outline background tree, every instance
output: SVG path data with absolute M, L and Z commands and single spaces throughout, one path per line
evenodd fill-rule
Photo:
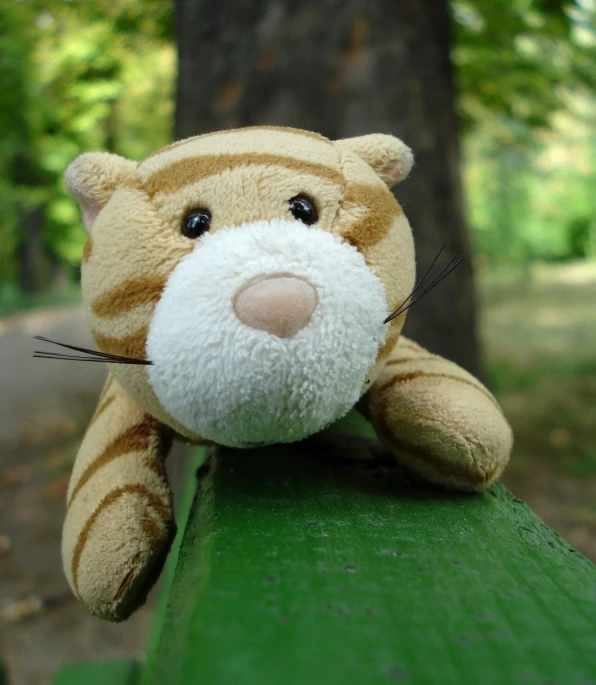
M 181 63 L 176 131 L 178 136 L 224 127 L 262 122 L 311 127 L 335 138 L 379 129 L 400 135 L 414 147 L 418 162 L 413 176 L 396 191 L 414 225 L 421 268 L 429 262 L 445 239 L 451 254 L 469 252 L 463 218 L 458 141 L 464 156 L 467 215 L 477 266 L 509 270 L 540 260 L 559 260 L 596 255 L 595 185 L 596 119 L 592 86 L 596 79 L 595 0 L 451 0 L 451 22 L 445 0 L 366 3 L 362 0 L 310 2 L 229 0 L 215 5 L 204 0 L 181 0 L 177 6 Z M 69 161 L 84 150 L 108 149 L 137 159 L 172 139 L 176 63 L 172 0 L 67 0 L 9 0 L 0 6 L 0 108 L 4 116 L 0 133 L 0 314 L 39 299 L 22 298 L 22 291 L 42 290 L 44 297 L 66 282 L 75 283 L 85 237 L 76 206 L 63 190 L 62 175 Z M 406 331 L 475 371 L 478 364 L 474 333 L 474 294 L 470 259 L 411 312 Z M 452 70 L 459 88 L 454 93 Z
M 363 0 L 325 0 L 315 3 L 301 3 L 290 0 L 259 2 L 210 3 L 205 0 L 177 0 L 179 64 L 176 134 L 178 138 L 221 128 L 259 124 L 280 124 L 316 130 L 334 139 L 372 132 L 395 133 L 412 147 L 416 156 L 416 171 L 397 192 L 414 229 L 420 266 L 429 265 L 444 241 L 447 255 L 470 254 L 462 202 L 457 122 L 450 51 L 450 20 L 445 0 L 412 0 L 367 2 Z M 434 293 L 410 311 L 406 331 L 422 344 L 457 361 L 474 373 L 479 373 L 479 355 L 476 334 L 473 271 L 469 258 Z
M 596 256 L 596 203 L 593 190 L 595 182 L 596 118 L 592 85 L 596 80 L 596 4 L 591 0 L 511 0 L 506 3 L 495 3 L 490 0 L 453 1 L 454 47 L 452 54 L 458 86 L 458 107 L 461 119 L 465 153 L 468 214 L 475 249 L 489 267 L 529 273 L 534 261 L 562 261 L 583 255 Z M 576 246 L 578 230 L 583 247 Z
M 171 6 L 156 0 L 102 0 L 92 3 L 78 1 L 54 3 L 45 0 L 11 1 L 0 4 L 0 105 L 3 116 L 0 132 L 0 302 L 20 287 L 25 294 L 55 289 L 57 283 L 76 281 L 84 235 L 76 205 L 63 188 L 62 176 L 69 161 L 85 150 L 103 149 L 139 158 L 171 138 L 173 79 L 175 63 L 171 32 Z

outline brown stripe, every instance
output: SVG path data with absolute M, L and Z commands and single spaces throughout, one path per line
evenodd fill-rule
M 103 451 L 86 468 L 77 482 L 67 504 L 67 511 L 69 511 L 76 497 L 84 485 L 105 465 L 122 456 L 135 452 L 146 452 L 150 446 L 151 433 L 159 429 L 160 423 L 152 417 L 146 415 L 142 421 L 129 428 L 112 440 Z
M 133 580 L 135 575 L 136 568 L 132 568 L 125 576 L 113 597 L 116 602 L 119 600 L 128 588 Z M 142 522 L 141 521 L 141 527 L 145 533 L 145 530 Z
M 84 246 L 83 255 L 83 262 L 87 262 L 91 256 L 93 247 L 93 241 L 91 236 L 89 235 Z
M 331 144 L 330 140 L 319 134 L 301 129 L 295 129 L 290 127 L 272 126 L 253 126 L 255 127 L 236 128 L 212 132 L 207 133 L 177 141 L 163 148 L 152 153 L 145 158 L 143 162 L 156 156 L 167 152 L 199 139 L 215 136 L 242 132 L 247 131 L 256 131 L 260 130 L 277 131 L 310 138 Z
M 160 539 L 161 535 L 160 527 L 158 525 L 153 519 L 148 516 L 144 517 L 140 520 L 140 524 L 144 534 L 149 539 L 150 543 L 155 543 Z
M 155 276 L 148 276 L 143 278 L 128 279 L 103 294 L 92 303 L 92 310 L 95 315 L 102 318 L 114 318 L 135 308 L 148 303 L 155 304 L 159 300 L 165 284 L 165 279 Z
M 168 427 L 160 423 L 158 428 L 151 436 L 148 458 L 144 462 L 144 466 L 158 477 L 161 481 L 168 482 L 165 466 L 165 461 L 173 440 L 173 431 Z
M 293 157 L 262 153 L 240 153 L 233 154 L 199 155 L 179 160 L 157 171 L 148 178 L 144 185 L 150 197 L 157 193 L 164 194 L 171 194 L 188 185 L 193 184 L 205 178 L 243 166 L 256 165 L 282 167 L 300 173 L 327 179 L 342 186 L 345 182 L 343 175 L 337 170 L 325 165 L 297 159 Z
M 394 447 L 422 461 L 433 468 L 436 472 L 444 476 L 461 479 L 473 485 L 481 485 L 489 481 L 492 477 L 494 470 L 486 474 L 457 462 L 450 462 L 415 444 L 408 443 L 391 435 L 386 437 Z
M 144 497 L 148 500 L 148 504 L 156 513 L 167 527 L 171 520 L 171 513 L 168 507 L 153 493 L 148 490 L 145 486 L 138 484 L 130 484 L 111 491 L 104 497 L 86 522 L 78 537 L 77 543 L 74 552 L 71 567 L 74 588 L 78 595 L 78 569 L 81 557 L 93 526 L 100 514 L 108 507 L 115 503 L 125 494 L 135 494 Z
M 400 383 L 421 378 L 441 378 L 456 381 L 467 385 L 474 388 L 480 392 L 491 401 L 500 412 L 500 408 L 493 396 L 481 385 L 477 382 L 471 381 L 465 378 L 450 374 L 428 372 L 417 370 L 415 371 L 402 373 L 394 376 L 380 387 L 379 392 L 382 393 L 394 385 Z
M 164 463 L 162 458 L 152 456 L 144 461 L 144 466 L 153 473 L 161 480 L 165 480 L 167 477 Z
M 415 352 L 426 352 L 422 347 L 417 344 L 402 337 L 400 341 L 399 346 L 401 348 L 409 349 Z
M 444 362 L 445 360 L 439 357 L 428 355 L 430 356 L 417 356 L 405 357 L 397 359 L 392 359 L 387 362 L 385 367 L 402 364 L 410 362 L 429 361 L 433 361 Z
M 396 326 L 391 329 L 384 344 L 381 348 L 377 356 L 377 361 L 381 361 L 389 356 L 395 347 L 401 334 L 401 326 L 397 326 L 405 316 L 405 313 L 391 322 L 391 326 Z
M 148 326 L 144 326 L 134 333 L 123 337 L 116 337 L 105 335 L 95 330 L 91 330 L 99 350 L 107 353 L 119 355 L 137 359 L 146 359 L 146 342 L 148 331 Z
M 363 207 L 367 210 L 365 216 L 355 222 L 343 237 L 348 242 L 361 251 L 377 244 L 385 238 L 396 218 L 402 214 L 402 210 L 392 194 L 385 185 L 355 185 L 349 186 L 342 202 L 342 207 L 349 215 Z
M 390 398 L 386 397 L 381 399 L 381 401 L 377 409 L 374 425 L 383 437 L 394 447 L 405 453 L 422 461 L 433 468 L 436 472 L 444 476 L 462 479 L 473 485 L 480 485 L 489 481 L 494 474 L 495 468 L 488 473 L 482 474 L 479 470 L 475 470 L 461 463 L 448 461 L 420 446 L 396 437 L 389 427 L 387 420 L 387 408 Z
M 101 393 L 98 399 L 98 405 L 105 399 L 108 394 L 111 387 L 114 382 L 114 378 L 109 373 Z
M 98 406 L 92 418 L 90 425 L 96 421 L 105 411 L 113 402 L 117 398 L 113 395 L 108 397 L 102 402 Z
M 91 421 L 92 424 L 100 413 L 102 413 L 103 409 L 100 412 L 100 407 L 105 401 L 110 393 L 110 389 L 114 382 L 114 378 L 108 374 L 107 380 L 98 399 L 97 407 Z

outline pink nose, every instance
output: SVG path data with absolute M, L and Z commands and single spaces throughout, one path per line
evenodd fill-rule
M 234 302 L 234 307 L 236 314 L 241 321 L 252 328 L 266 331 L 281 338 L 290 338 L 307 325 L 317 305 L 317 293 L 313 286 L 298 278 L 292 277 L 279 276 L 265 279 L 253 284 L 239 292 L 236 296 Z

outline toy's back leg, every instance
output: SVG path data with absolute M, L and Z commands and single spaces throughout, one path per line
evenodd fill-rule
M 165 472 L 164 461 L 171 444 L 170 430 L 142 411 L 113 378 L 109 377 L 76 459 L 67 496 L 67 511 L 64 525 L 62 549 L 65 572 L 73 591 L 93 613 L 111 620 L 123 620 L 143 601 L 147 590 L 156 576 L 170 543 L 174 530 L 170 489 Z
M 374 425 L 380 438 L 386 443 L 398 460 L 432 482 L 465 490 L 479 490 L 487 486 L 499 476 L 508 460 L 512 445 L 512 432 L 495 399 L 477 379 L 452 362 L 430 353 L 402 336 L 392 352 L 381 375 L 361 402 L 362 409 Z

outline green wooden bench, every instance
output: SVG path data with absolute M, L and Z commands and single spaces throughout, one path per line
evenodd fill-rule
M 189 478 L 179 535 L 169 560 L 146 665 L 118 662 L 72 664 L 58 674 L 53 685 L 373 685 L 396 682 L 414 685 L 596 685 L 596 567 L 547 527 L 503 486 L 496 485 L 483 495 L 457 495 L 427 488 L 393 465 L 371 437 L 370 426 L 352 416 L 323 435 L 301 444 L 246 452 L 218 449 L 198 470 L 198 481 Z M 195 450 L 193 469 L 206 452 Z

